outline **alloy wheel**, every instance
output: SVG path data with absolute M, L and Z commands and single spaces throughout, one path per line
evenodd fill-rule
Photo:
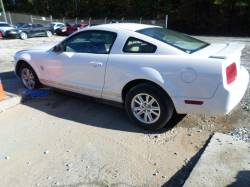
M 52 36 L 52 32 L 51 31 L 47 31 L 46 33 L 47 37 L 51 37 Z
M 34 89 L 35 87 L 36 82 L 35 81 L 35 77 L 33 73 L 30 69 L 26 68 L 23 68 L 21 71 L 21 77 L 22 81 L 26 88 L 30 89 Z
M 26 39 L 28 38 L 27 34 L 23 32 L 20 34 L 21 39 L 25 40 Z
M 134 116 L 141 122 L 147 124 L 152 124 L 156 122 L 160 117 L 161 113 L 161 109 L 159 104 L 157 100 L 152 96 L 148 94 L 144 93 L 141 93 L 133 97 L 131 104 L 131 109 L 133 113 Z

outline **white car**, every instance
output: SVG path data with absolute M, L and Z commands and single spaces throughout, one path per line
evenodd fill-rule
M 1 36 L 5 36 L 5 32 L 11 30 L 16 29 L 7 23 L 5 22 L 0 22 L 0 34 Z
M 247 88 L 249 80 L 248 71 L 241 65 L 240 56 L 244 45 L 235 43 L 215 44 L 210 44 L 180 33 L 160 27 L 150 25 L 119 23 L 94 26 L 78 32 L 70 36 L 55 46 L 43 47 L 17 52 L 15 56 L 15 72 L 21 79 L 26 88 L 31 89 L 39 88 L 41 84 L 94 97 L 117 102 L 124 104 L 129 117 L 137 124 L 146 129 L 158 129 L 168 124 L 174 113 L 183 114 L 190 113 L 216 115 L 229 113 L 241 100 Z
M 62 28 L 60 27 L 65 27 L 65 24 L 61 22 L 52 22 L 50 25 L 54 31 L 57 29 Z

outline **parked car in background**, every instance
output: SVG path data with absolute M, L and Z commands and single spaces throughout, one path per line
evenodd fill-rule
M 113 21 L 112 19 L 110 23 L 113 23 L 111 24 L 116 23 L 122 23 L 122 21 L 117 20 L 113 19 Z
M 75 26 L 78 30 L 88 27 L 89 25 L 84 23 L 81 23 L 73 25 L 74 28 Z
M 56 30 L 60 28 L 65 27 L 65 24 L 61 22 L 53 22 L 49 24 L 48 23 L 48 27 L 50 27 L 52 32 L 55 33 Z
M 28 23 L 30 24 L 25 24 L 20 27 L 19 28 L 6 31 L 5 36 L 7 38 L 19 38 L 24 40 L 31 37 L 39 37 L 43 36 L 50 37 L 53 35 L 51 30 L 52 29 L 41 24 L 32 24 Z
M 88 26 L 88 24 L 81 23 L 79 24 L 70 25 L 69 23 L 65 23 L 67 24 L 63 27 L 56 29 L 56 31 L 55 31 L 57 35 L 66 36 L 68 36 L 75 32 Z
M 19 28 L 28 23 L 24 23 L 20 22 L 21 23 L 17 23 L 16 26 L 15 24 L 16 28 Z
M 5 37 L 6 33 L 6 31 L 10 30 L 15 29 L 14 27 L 9 24 L 5 22 L 0 22 L 0 37 Z
M 249 73 L 241 64 L 240 58 L 244 45 L 237 43 L 208 43 L 194 38 L 187 35 L 156 26 L 139 24 L 127 24 L 110 24 L 90 27 L 76 33 L 54 46 L 41 47 L 34 50 L 26 50 L 15 53 L 15 72 L 21 79 L 25 87 L 29 89 L 39 88 L 41 84 L 120 103 L 124 106 L 131 120 L 145 129 L 158 129 L 168 124 L 174 113 L 183 114 L 189 113 L 198 114 L 219 115 L 228 113 L 239 104 L 245 93 L 249 82 Z

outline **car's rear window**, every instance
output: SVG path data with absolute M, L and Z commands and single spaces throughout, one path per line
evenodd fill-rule
M 189 36 L 185 34 L 177 32 L 167 29 L 160 27 L 156 27 L 152 28 L 148 28 L 136 31 L 139 33 L 149 36 L 153 38 L 161 41 L 172 46 L 177 48 L 187 53 L 192 53 L 201 49 L 208 46 L 210 44 L 208 43 Z

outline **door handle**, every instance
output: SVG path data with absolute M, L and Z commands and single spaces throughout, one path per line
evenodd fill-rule
M 103 65 L 103 63 L 101 62 L 91 61 L 90 64 L 94 67 L 102 67 Z

